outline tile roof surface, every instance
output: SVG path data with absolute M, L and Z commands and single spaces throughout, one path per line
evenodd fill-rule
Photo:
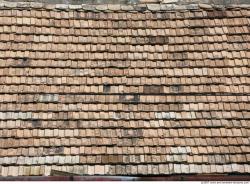
M 249 78 L 250 38 L 250 14 L 249 7 L 242 6 L 220 9 L 205 5 L 199 7 L 195 5 L 179 6 L 157 4 L 132 6 L 128 5 L 45 5 L 38 3 L 6 3 L 0 3 L 0 160 L 0 176 L 49 175 L 52 169 L 86 175 L 146 175 L 250 173 L 250 112 L 250 82 Z

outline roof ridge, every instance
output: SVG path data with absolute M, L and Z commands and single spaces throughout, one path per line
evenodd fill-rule
M 68 11 L 72 10 L 81 11 L 104 12 L 145 12 L 172 11 L 195 10 L 209 10 L 238 9 L 238 8 L 245 9 L 250 9 L 250 4 L 230 4 L 226 5 L 204 4 L 205 3 L 181 4 L 181 5 L 174 3 L 146 3 L 124 4 L 82 4 L 78 5 L 68 4 L 52 4 L 37 2 L 18 2 L 0 1 L 0 9 L 45 9 L 63 11 Z

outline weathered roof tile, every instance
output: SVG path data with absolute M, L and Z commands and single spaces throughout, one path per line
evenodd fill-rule
M 108 10 L 108 5 L 104 4 L 105 5 L 96 5 L 95 9 L 96 8 L 98 10 L 103 11 Z
M 161 10 L 160 5 L 161 4 L 147 4 L 147 8 L 151 11 L 160 11 Z
M 69 5 L 65 4 L 56 4 L 55 8 L 61 10 L 65 10 L 69 8 Z M 72 6 L 72 5 L 71 4 L 71 6 Z
M 117 11 L 121 10 L 121 5 L 119 4 L 108 4 L 108 9 L 112 11 Z
M 6 11 L 1 8 L 0 49 L 0 79 L 1 83 L 0 100 L 0 139 L 5 140 L 0 142 L 0 175 L 49 175 L 52 169 L 88 175 L 145 175 L 192 174 L 235 173 L 249 173 L 248 159 L 249 155 L 248 92 L 248 47 L 247 13 L 242 7 L 240 12 L 230 9 L 212 11 L 215 7 L 202 5 L 197 12 L 190 9 L 197 9 L 197 5 L 178 6 L 174 4 L 165 2 L 160 4 L 150 1 L 150 4 L 124 5 L 57 5 L 29 3 L 4 3 Z M 17 29 L 21 34 L 15 34 Z M 84 163 L 84 167 L 78 165 Z

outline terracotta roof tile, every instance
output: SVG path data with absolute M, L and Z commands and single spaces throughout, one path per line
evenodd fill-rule
M 249 166 L 249 87 L 248 77 L 249 69 L 248 39 L 249 33 L 248 24 L 249 8 L 241 7 L 214 11 L 214 6 L 194 5 L 181 6 L 172 4 L 110 5 L 47 5 L 36 3 L 12 3 L 6 2 L 1 6 L 0 33 L 0 80 L 1 84 L 0 99 L 0 140 L 0 176 L 37 175 L 49 175 L 52 169 L 88 175 L 152 175 L 187 174 L 250 173 Z

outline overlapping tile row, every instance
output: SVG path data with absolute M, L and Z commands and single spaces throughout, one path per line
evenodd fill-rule
M 181 11 L 124 11 L 104 12 L 83 11 L 68 9 L 17 8 L 7 6 L 0 9 L 0 155 L 0 176 L 35 175 L 49 175 L 52 169 L 87 175 L 150 175 L 191 174 L 215 174 L 250 173 L 250 79 L 249 75 L 250 17 L 249 9 L 245 8 L 218 10 L 213 9 L 205 10 L 200 9 Z

